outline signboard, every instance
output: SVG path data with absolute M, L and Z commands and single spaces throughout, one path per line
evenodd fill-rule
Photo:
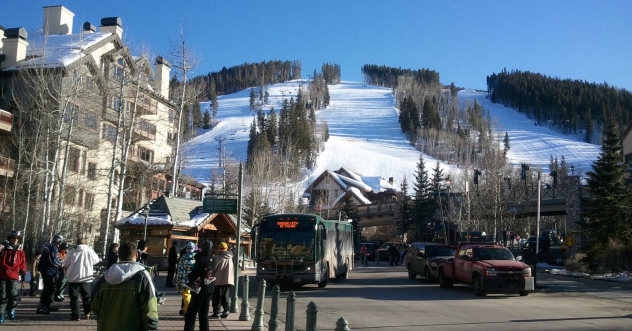
M 564 239 L 564 243 L 567 247 L 571 248 L 575 243 L 575 240 L 570 236 L 567 236 L 565 240 Z
M 237 214 L 237 199 L 223 199 L 207 198 L 203 198 L 203 213 L 212 213 L 233 214 Z

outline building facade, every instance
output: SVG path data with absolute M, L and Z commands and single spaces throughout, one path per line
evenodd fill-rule
M 113 239 L 114 221 L 127 212 L 136 210 L 148 201 L 168 192 L 170 186 L 174 139 L 177 132 L 176 107 L 169 99 L 170 63 L 158 55 L 152 62 L 146 54 L 132 54 L 123 40 L 123 25 L 120 17 L 101 18 L 99 30 L 89 22 L 85 22 L 79 32 L 73 33 L 74 14 L 63 6 L 44 7 L 42 30 L 28 34 L 25 28 L 0 28 L 0 85 L 2 89 L 0 98 L 0 139 L 0 179 L 4 179 L 0 194 L 12 196 L 11 203 L 2 216 L 36 237 L 60 231 L 70 238 L 75 234 L 91 234 L 90 239 L 104 243 Z

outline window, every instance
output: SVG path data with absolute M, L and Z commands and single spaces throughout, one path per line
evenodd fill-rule
M 95 180 L 96 178 L 97 171 L 96 167 L 96 163 L 89 163 L 88 166 L 88 179 Z
M 80 189 L 78 193 L 77 200 L 77 206 L 82 207 L 83 205 L 84 190 L 82 189 Z
M 173 123 L 175 119 L 175 111 L 173 109 L 169 109 L 169 113 L 168 115 L 170 124 L 171 123 Z
M 108 104 L 109 108 L 110 108 L 116 111 L 120 111 L 123 104 L 123 103 L 120 97 L 116 96 L 114 96 L 109 98 L 109 102 Z
M 94 206 L 94 194 L 92 193 L 87 193 L 86 191 L 85 196 L 85 209 L 88 210 L 93 210 Z
M 87 76 L 87 74 L 84 79 L 85 87 L 87 89 L 93 89 L 94 85 L 94 82 L 91 76 Z
M 112 126 L 108 125 L 104 123 L 102 127 L 102 138 L 111 142 L 114 142 L 116 138 L 116 128 Z
M 67 168 L 69 171 L 78 172 L 79 170 L 79 164 L 80 150 L 76 148 L 72 147 L 70 147 L 68 159 Z
M 112 75 L 112 79 L 117 80 L 121 80 L 123 77 L 124 73 L 123 64 L 124 66 L 123 60 L 124 59 L 120 58 L 116 61 L 118 65 L 113 65 Z
M 98 127 L 98 117 L 96 114 L 89 112 L 85 112 L 84 115 L 84 126 L 89 129 L 97 131 Z
M 64 201 L 65 203 L 69 205 L 74 205 L 76 196 L 75 198 L 76 191 L 74 186 L 67 186 L 65 190 Z
M 81 166 L 80 173 L 83 175 L 85 175 L 87 162 L 87 151 L 83 151 L 82 155 Z
M 139 158 L 144 161 L 151 163 L 153 163 L 154 152 L 151 150 L 147 149 L 143 147 L 139 147 Z
M 63 114 L 63 122 L 65 123 L 69 123 L 71 118 L 72 118 L 72 126 L 76 128 L 78 121 L 79 110 L 78 106 L 72 103 L 67 103 Z

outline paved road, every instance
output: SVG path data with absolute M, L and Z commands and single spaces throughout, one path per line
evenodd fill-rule
M 490 295 L 486 297 L 476 297 L 469 286 L 456 285 L 451 289 L 440 289 L 436 284 L 430 285 L 419 279 L 409 281 L 404 267 L 389 267 L 383 263 L 379 266 L 358 267 L 351 273 L 350 279 L 332 282 L 324 290 L 310 285 L 294 290 L 296 295 L 296 321 L 294 327 L 299 330 L 305 330 L 305 311 L 310 300 L 318 305 L 318 330 L 333 330 L 337 319 L 342 316 L 347 319 L 352 330 L 527 330 L 632 330 L 632 284 L 616 284 L 602 281 L 584 280 L 539 273 L 538 285 L 548 286 L 525 297 L 514 295 Z M 280 330 L 285 329 L 285 308 L 288 291 L 284 290 L 281 295 Z M 257 284 L 251 282 L 251 306 L 256 304 Z M 266 295 L 265 311 L 270 312 L 270 288 Z M 264 319 L 267 326 L 269 318 L 267 314 Z
M 336 321 L 342 316 L 347 319 L 352 330 L 527 330 L 632 330 L 632 284 L 625 284 L 540 274 L 537 283 L 548 287 L 524 297 L 509 295 L 492 295 L 485 297 L 474 296 L 470 287 L 456 284 L 453 289 L 441 289 L 436 285 L 428 285 L 421 279 L 409 280 L 404 267 L 390 267 L 384 263 L 379 266 L 372 262 L 372 266 L 356 268 L 350 275 L 350 279 L 332 282 L 323 290 L 312 284 L 296 290 L 296 320 L 294 326 L 296 330 L 305 330 L 305 311 L 309 302 L 313 300 L 318 306 L 318 330 L 334 330 Z M 48 316 L 34 314 L 38 298 L 25 297 L 18 308 L 18 321 L 9 321 L 0 326 L 0 330 L 27 330 L 42 329 L 65 330 L 96 330 L 96 320 L 73 322 L 68 321 L 69 311 L 67 302 L 60 304 L 61 311 Z M 253 280 L 250 285 L 250 321 L 238 321 L 238 314 L 231 314 L 228 320 L 212 320 L 211 330 L 250 330 L 254 319 L 258 284 L 254 280 L 253 271 L 247 271 Z M 160 309 L 160 330 L 182 330 L 184 320 L 178 315 L 179 295 L 172 291 L 167 291 L 168 300 Z M 285 308 L 288 291 L 284 290 L 281 294 L 278 330 L 285 330 Z M 270 289 L 268 289 L 265 301 L 264 324 L 267 328 L 270 317 Z M 159 285 L 164 284 L 164 277 L 159 277 L 157 281 L 160 290 L 168 290 Z

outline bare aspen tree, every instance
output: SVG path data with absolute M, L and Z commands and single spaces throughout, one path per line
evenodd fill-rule
M 187 101 L 187 88 L 189 75 L 196 66 L 197 61 L 188 44 L 188 40 L 183 27 L 181 27 L 178 36 L 170 41 L 170 53 L 172 66 L 175 68 L 176 74 L 181 80 L 179 94 L 176 99 L 178 106 L 178 110 L 176 116 L 177 129 L 175 133 L 175 149 L 173 157 L 173 167 L 172 171 L 171 196 L 175 196 L 178 186 L 179 167 L 181 155 L 182 133 L 184 112 Z

